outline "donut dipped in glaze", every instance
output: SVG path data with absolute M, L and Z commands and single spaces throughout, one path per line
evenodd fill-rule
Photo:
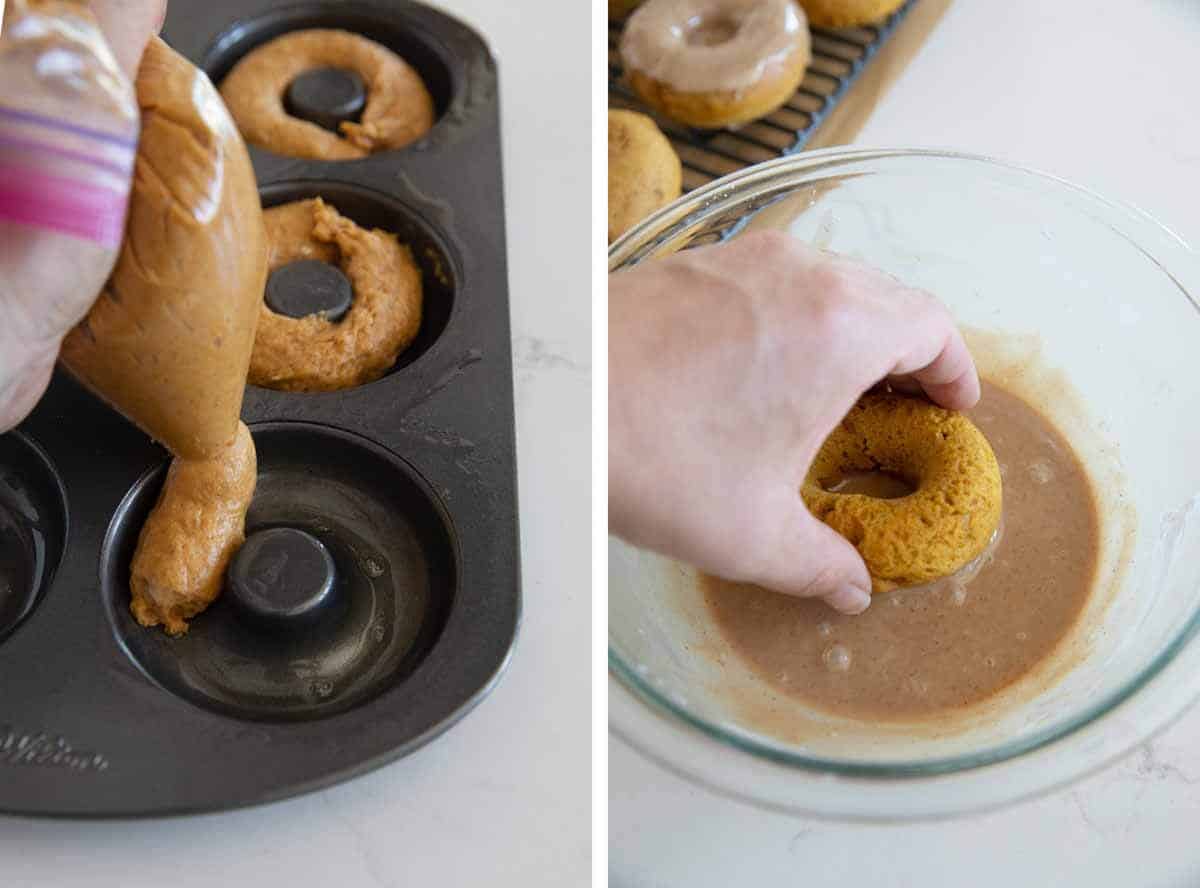
M 793 0 L 647 0 L 627 21 L 618 49 L 632 89 L 644 103 L 676 121 L 699 128 L 714 128 L 744 124 L 775 111 L 796 92 L 811 58 L 810 40 L 805 15 Z
M 1002 490 L 999 466 L 988 440 L 964 414 L 941 408 L 921 399 L 895 394 L 868 394 L 861 399 L 824 442 L 809 470 L 800 493 L 810 512 L 852 543 L 860 553 L 872 578 L 873 593 L 925 583 L 955 573 L 983 554 L 996 534 L 1001 520 Z M 891 499 L 835 491 L 839 479 L 861 472 L 882 472 L 900 477 L 915 488 L 911 494 Z

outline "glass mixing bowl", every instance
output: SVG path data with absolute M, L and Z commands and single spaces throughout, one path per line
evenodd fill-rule
M 1179 715 L 1200 691 L 1200 354 L 1200 262 L 1183 241 L 1147 216 L 1060 179 L 983 157 L 927 151 L 833 149 L 769 162 L 719 180 L 664 209 L 621 238 L 610 250 L 610 270 L 761 227 L 778 228 L 823 247 L 859 258 L 938 295 L 972 335 L 982 372 L 1006 365 L 1072 442 L 1092 477 L 1101 509 L 1102 556 L 1094 601 L 1040 683 L 1005 692 L 973 718 L 946 730 L 858 724 L 802 742 L 787 741 L 743 718 L 745 701 L 771 692 L 722 645 L 689 569 L 611 539 L 609 554 L 610 731 L 642 753 L 693 781 L 767 807 L 823 816 L 885 820 L 935 817 L 992 807 L 1059 786 L 1103 765 L 1143 742 Z M 798 701 L 772 695 L 773 706 L 793 708 L 796 719 L 820 717 Z

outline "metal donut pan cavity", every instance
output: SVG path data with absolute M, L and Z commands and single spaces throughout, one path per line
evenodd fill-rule
M 425 312 L 417 339 L 382 379 L 341 392 L 293 393 L 248 386 L 242 411 L 259 451 L 259 483 L 246 525 L 251 540 L 235 584 L 178 639 L 137 625 L 129 614 L 128 568 L 139 530 L 162 485 L 170 454 L 59 370 L 38 408 L 16 431 L 0 437 L 0 813 L 90 817 L 167 815 L 232 808 L 280 799 L 354 776 L 411 752 L 449 728 L 494 688 L 511 656 L 521 612 L 512 374 L 496 68 L 485 41 L 471 29 L 436 9 L 416 3 L 308 3 L 174 0 L 162 36 L 217 82 L 244 53 L 282 33 L 311 27 L 344 28 L 383 43 L 416 67 L 434 97 L 438 121 L 424 138 L 406 147 L 351 161 L 305 161 L 250 147 L 264 207 L 318 195 L 359 224 L 391 230 L 411 246 L 422 272 Z

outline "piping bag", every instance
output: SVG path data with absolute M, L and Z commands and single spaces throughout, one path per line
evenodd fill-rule
M 131 611 L 140 624 L 178 634 L 220 594 L 226 567 L 244 540 L 245 517 L 258 477 L 253 439 L 239 417 L 267 271 L 266 235 L 255 178 L 246 147 L 217 92 L 205 74 L 153 36 L 143 56 L 135 85 L 142 121 L 124 238 L 113 272 L 87 316 L 65 338 L 59 359 L 79 380 L 175 453 L 162 493 L 141 532 L 131 567 Z
M 66 337 L 59 359 L 83 383 L 182 459 L 211 459 L 235 438 L 266 274 L 266 239 L 256 182 L 245 145 L 208 77 L 154 36 L 146 47 L 135 86 L 141 113 L 141 128 L 123 242 L 112 273 L 88 315 Z
M 244 540 L 244 521 L 256 480 L 256 458 L 249 432 L 239 419 L 245 383 L 267 271 L 265 231 L 255 177 L 244 142 L 208 77 L 154 36 L 146 47 L 134 86 L 141 119 L 126 221 L 112 272 L 91 309 L 64 340 L 59 360 L 78 380 L 175 454 L 161 496 L 142 530 L 131 568 L 132 612 L 142 625 L 162 625 L 173 635 L 187 630 L 186 621 L 218 597 L 227 563 Z

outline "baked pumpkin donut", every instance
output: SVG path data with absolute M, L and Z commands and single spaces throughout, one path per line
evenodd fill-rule
M 682 187 L 682 167 L 678 156 L 666 138 L 650 117 L 633 111 L 610 109 L 608 113 L 608 240 L 610 244 L 627 230 L 653 212 L 680 196 Z
M 854 27 L 875 23 L 886 17 L 902 6 L 905 0 L 798 0 L 805 12 L 812 26 L 829 28 Z
M 767 115 L 785 103 L 798 88 L 811 57 L 809 34 L 804 14 L 793 0 L 647 0 L 627 21 L 618 49 L 632 89 L 646 104 L 673 119 L 695 127 L 712 128 L 742 124 Z
M 861 399 L 822 445 L 802 486 L 802 497 L 812 513 L 856 546 L 871 574 L 874 592 L 923 583 L 952 574 L 982 554 L 996 532 L 1001 516 L 1001 481 L 998 463 L 986 438 L 965 415 L 936 406 L 921 399 L 893 394 L 870 394 Z M 912 493 L 892 500 L 830 490 L 848 473 L 880 471 L 897 475 L 916 487 Z
M 418 333 L 422 315 L 422 284 L 420 271 L 408 247 L 400 243 L 395 235 L 377 229 L 365 230 L 317 198 L 280 205 L 266 210 L 263 215 L 268 241 L 268 268 L 271 272 L 297 260 L 317 260 L 337 265 L 350 281 L 354 298 L 344 318 L 335 323 L 319 313 L 296 319 L 275 313 L 263 301 L 247 380 L 254 385 L 289 391 L 333 391 L 367 383 L 383 376 Z
M 313 159 L 355 159 L 375 152 L 403 147 L 424 135 L 434 125 L 433 99 L 421 78 L 409 64 L 384 46 L 352 32 L 330 29 L 311 29 L 288 33 L 254 49 L 238 61 L 220 85 L 220 93 L 246 141 L 281 155 Z M 359 122 L 344 121 L 339 124 L 339 134 L 288 113 L 285 101 L 290 84 L 302 73 L 329 67 L 354 72 L 362 81 L 366 97 Z

